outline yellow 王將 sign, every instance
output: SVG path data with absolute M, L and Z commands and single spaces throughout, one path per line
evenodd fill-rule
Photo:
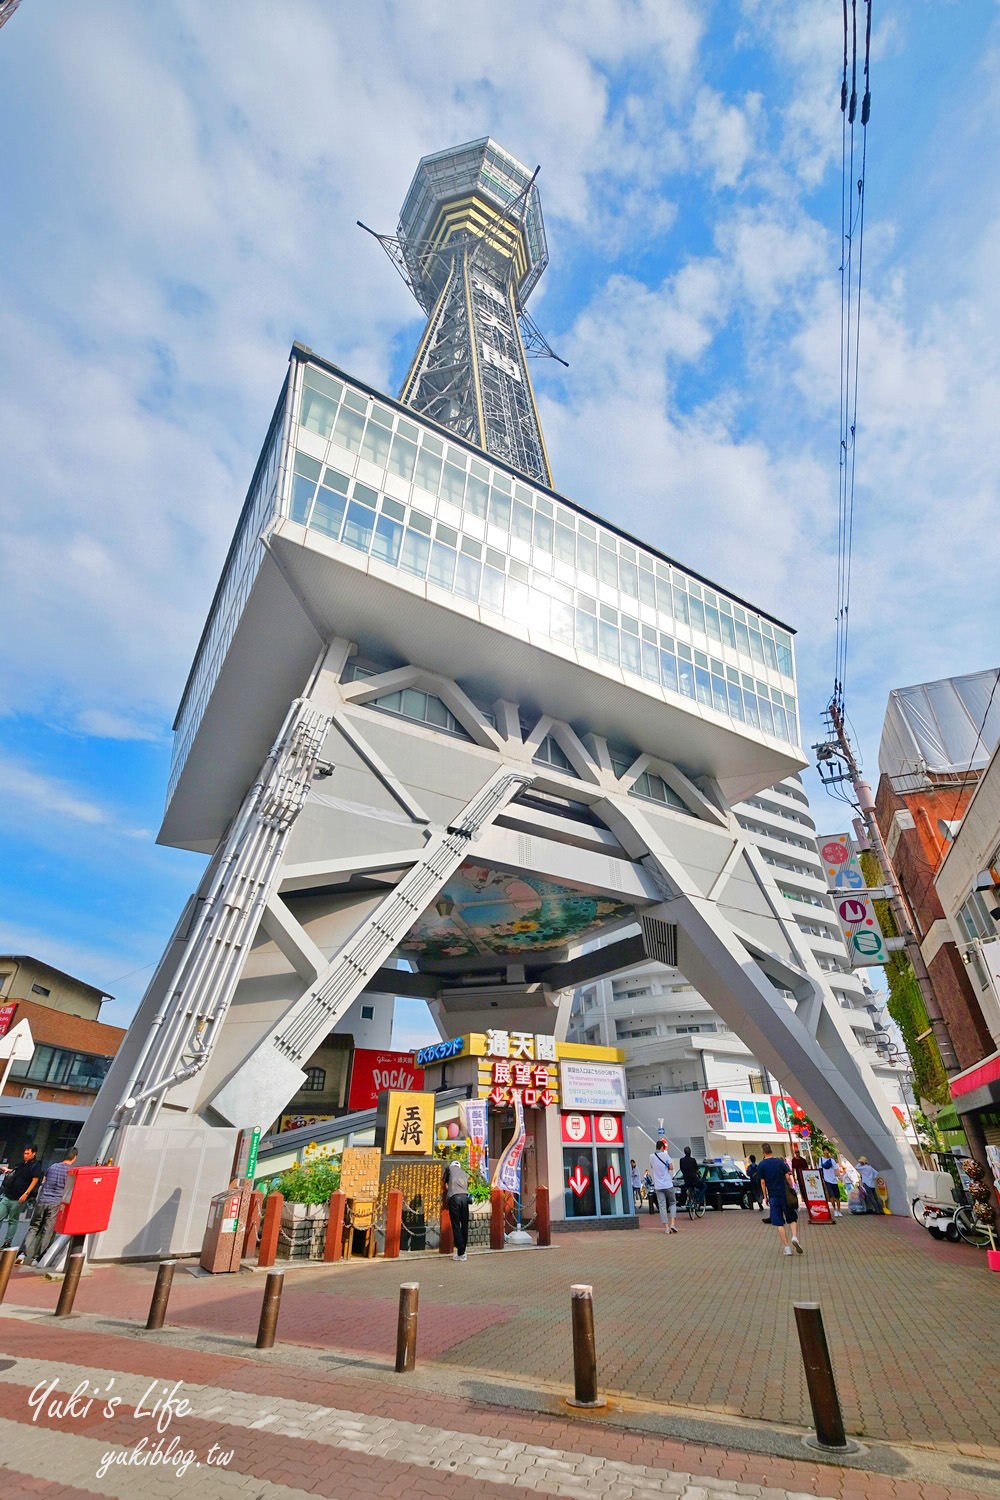
M 430 1092 L 410 1092 L 388 1091 L 387 1107 L 386 1155 L 431 1156 L 434 1149 L 434 1115 L 435 1095 Z

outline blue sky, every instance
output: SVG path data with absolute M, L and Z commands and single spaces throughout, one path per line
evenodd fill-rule
M 419 156 L 488 133 L 540 172 L 551 261 L 530 309 L 569 367 L 535 367 L 557 488 L 796 626 L 802 729 L 812 743 L 832 687 L 836 579 L 840 219 L 840 0 L 554 0 L 548 5 L 421 0 L 350 7 L 316 0 L 120 3 L 26 0 L 0 35 L 0 196 L 5 294 L 0 305 L 0 503 L 5 624 L 0 640 L 0 951 L 30 952 L 116 994 L 107 1019 L 128 1019 L 202 864 L 195 856 L 156 847 L 176 704 L 295 337 L 377 386 L 396 392 L 421 324 L 415 303 L 356 219 L 390 232 Z M 889 688 L 997 665 L 1000 243 L 1000 13 L 994 3 L 875 0 L 849 715 L 871 777 Z M 840 824 L 841 807 L 815 795 L 819 823 Z

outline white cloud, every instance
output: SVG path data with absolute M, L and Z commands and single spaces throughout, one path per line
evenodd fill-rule
M 108 813 L 100 805 L 79 793 L 68 783 L 52 776 L 41 774 L 22 764 L 0 757 L 0 791 L 11 799 L 8 808 L 12 812 L 16 811 L 19 818 L 56 817 L 91 825 L 102 824 L 108 822 Z

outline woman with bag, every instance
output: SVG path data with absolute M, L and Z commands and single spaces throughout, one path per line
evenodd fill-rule
M 799 1254 L 805 1253 L 797 1235 L 797 1226 L 799 1201 L 792 1177 L 789 1163 L 783 1158 L 775 1158 L 770 1144 L 765 1143 L 759 1173 L 760 1181 L 765 1191 L 770 1212 L 770 1223 L 777 1228 L 784 1255 L 790 1256 L 794 1251 Z M 787 1227 L 792 1225 L 790 1243 Z

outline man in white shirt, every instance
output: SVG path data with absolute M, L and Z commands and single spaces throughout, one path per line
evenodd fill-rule
M 869 1162 L 865 1156 L 858 1159 L 857 1169 L 860 1179 L 860 1187 L 864 1199 L 866 1211 L 872 1213 L 883 1214 L 883 1208 L 876 1189 L 877 1171 Z
M 666 1140 L 662 1138 L 656 1141 L 656 1147 L 649 1160 L 649 1165 L 661 1220 L 665 1233 L 677 1233 L 676 1222 L 676 1197 L 673 1180 L 674 1165 L 668 1153 Z
M 830 1156 L 824 1156 L 820 1162 L 820 1166 L 824 1182 L 825 1191 L 833 1219 L 841 1218 L 840 1205 L 840 1170 L 835 1159 Z

